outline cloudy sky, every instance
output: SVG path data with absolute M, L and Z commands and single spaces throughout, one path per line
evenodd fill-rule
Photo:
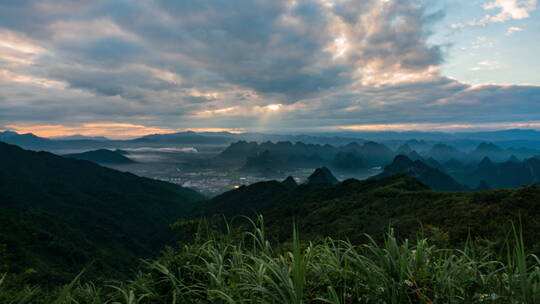
M 121 137 L 188 129 L 281 132 L 356 130 L 434 130 L 443 131 L 540 127 L 540 15 L 536 0 L 196 0 L 106 0 L 84 1 L 52 0 L 0 0 L 0 128 L 49 136 L 79 134 Z

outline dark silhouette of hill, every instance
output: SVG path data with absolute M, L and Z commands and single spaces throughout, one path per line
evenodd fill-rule
M 462 170 L 465 168 L 465 164 L 464 164 L 456 159 L 455 158 L 451 158 L 443 164 L 444 169 L 450 171 L 457 171 Z
M 53 141 L 45 138 L 42 138 L 30 133 L 24 134 L 19 134 L 15 132 L 6 131 L 4 132 L 0 132 L 0 141 L 16 145 L 35 147 L 42 145 L 42 146 L 46 146 L 51 144 Z
M 396 154 L 398 154 L 407 155 L 413 151 L 409 145 L 410 144 L 405 143 L 398 147 L 397 151 L 396 149 Z
M 469 236 L 486 238 L 502 246 L 511 220 L 517 221 L 521 220 L 528 244 L 535 245 L 540 234 L 539 225 L 537 219 L 540 214 L 540 187 L 534 185 L 515 190 L 488 190 L 480 192 L 437 192 L 415 178 L 405 175 L 394 175 L 387 177 L 361 181 L 350 179 L 330 187 L 312 187 L 305 185 L 289 188 L 278 182 L 270 182 L 258 183 L 228 192 L 207 202 L 209 214 L 244 215 L 253 215 L 256 210 L 264 215 L 266 227 L 283 242 L 289 240 L 293 222 L 297 225 L 305 239 L 317 239 L 327 236 L 349 239 L 357 243 L 365 242 L 364 232 L 381 237 L 387 230 L 390 224 L 401 237 L 414 238 L 422 227 L 434 227 L 448 233 L 448 241 L 453 244 L 463 244 Z M 540 247 L 535 247 L 536 252 L 540 251 Z
M 223 193 L 203 203 L 194 213 L 195 216 L 217 214 L 222 214 L 228 216 L 241 215 L 239 214 L 252 216 L 261 211 L 270 209 L 278 206 L 281 199 L 287 197 L 292 188 L 284 183 L 276 181 L 265 181 L 256 183 Z
M 106 149 L 99 149 L 101 150 L 90 151 L 79 153 L 67 154 L 63 157 L 73 158 L 81 160 L 85 160 L 90 161 L 97 163 L 108 164 L 125 164 L 136 163 L 133 160 L 125 156 L 127 152 L 126 151 L 118 150 L 113 151 Z
M 80 135 L 76 134 L 78 135 L 71 135 L 67 136 L 55 137 L 52 139 L 57 140 L 90 140 L 101 141 L 105 141 L 110 140 L 106 137 L 102 136 L 90 136 Z
M 250 172 L 254 172 L 262 170 L 278 170 L 287 168 L 287 164 L 279 158 L 274 156 L 268 151 L 264 151 L 254 156 L 247 157 L 246 161 L 244 165 L 240 170 L 241 171 Z
M 175 185 L 140 177 L 99 166 L 91 162 L 61 157 L 47 152 L 34 152 L 0 142 L 0 213 L 3 217 L 20 220 L 3 221 L 0 230 L 0 243 L 8 247 L 10 259 L 20 268 L 13 271 L 23 271 L 32 267 L 37 275 L 48 276 L 49 280 L 70 279 L 91 262 L 95 261 L 88 273 L 98 275 L 116 273 L 138 258 L 155 254 L 173 236 L 168 226 L 172 221 L 187 214 L 204 197 L 194 191 Z
M 312 168 L 324 166 L 331 166 L 336 169 L 347 171 L 356 171 L 373 166 L 381 166 L 385 165 L 391 161 L 394 154 L 389 148 L 382 144 L 371 142 L 367 142 L 362 144 L 354 143 L 350 143 L 346 145 L 337 147 L 331 145 L 307 144 L 300 142 L 292 143 L 287 141 L 274 143 L 270 142 L 261 143 L 240 141 L 230 144 L 218 157 L 230 160 L 246 159 L 244 169 L 265 167 L 267 163 L 277 164 L 283 169 L 306 168 Z
M 429 158 L 430 157 L 440 162 L 445 162 L 453 158 L 461 159 L 464 157 L 464 153 L 449 145 L 445 144 L 435 144 L 427 154 Z
M 361 156 L 365 165 L 368 166 L 379 166 L 387 164 L 391 161 L 394 156 L 394 154 L 388 147 L 383 144 L 378 143 L 371 141 L 363 144 L 360 148 L 356 150 Z
M 201 134 L 192 131 L 188 131 L 184 132 L 181 132 L 165 134 L 156 134 L 144 136 L 131 141 L 142 143 L 164 143 L 187 144 L 227 144 L 235 140 L 228 137 L 231 133 L 224 132 L 226 133 L 220 132 L 214 134 L 210 133 L 201 133 Z
M 288 176 L 285 180 L 282 181 L 282 184 L 288 187 L 294 188 L 294 187 L 298 186 L 298 184 L 294 178 L 292 176 Z
M 332 168 L 340 171 L 347 172 L 356 172 L 365 169 L 364 163 L 361 157 L 358 153 L 352 152 L 338 152 L 334 158 L 331 164 Z
M 477 191 L 481 191 L 490 190 L 491 188 L 483 179 L 476 188 L 475 190 Z
M 308 185 L 318 187 L 322 187 L 331 186 L 339 183 L 339 182 L 328 168 L 324 167 L 320 167 L 322 168 L 318 168 L 308 177 L 307 182 Z
M 508 162 L 519 163 L 520 161 L 516 156 L 512 154 L 508 160 L 506 161 Z
M 478 160 L 487 157 L 493 160 L 498 161 L 502 161 L 509 158 L 510 154 L 498 146 L 492 143 L 482 142 L 484 143 L 479 144 L 475 150 L 470 153 L 473 158 Z
M 423 160 L 419 160 L 424 163 L 430 167 L 441 171 L 444 171 L 444 167 L 443 166 L 440 162 L 435 159 L 431 157 L 428 158 Z
M 378 179 L 387 177 L 398 174 L 404 174 L 416 178 L 434 189 L 442 191 L 463 191 L 468 189 L 461 185 L 450 176 L 439 169 L 433 168 L 420 160 L 414 161 L 403 155 L 398 155 L 390 165 L 386 166 L 382 173 L 374 177 L 374 178 Z
M 408 157 L 410 159 L 414 161 L 419 160 L 424 160 L 424 159 L 420 154 L 413 150 L 413 151 L 407 154 L 403 153 L 397 154 L 400 155 L 404 155 Z
M 483 181 L 493 188 L 516 188 L 525 185 L 540 182 L 540 161 L 536 158 L 530 158 L 520 162 L 516 157 L 512 157 L 506 161 L 500 163 L 494 162 L 488 157 L 484 157 L 480 163 L 471 171 L 467 171 L 461 174 L 461 179 L 469 185 L 476 185 Z
M 259 145 L 255 142 L 238 141 L 229 145 L 225 150 L 220 153 L 220 157 L 231 159 L 240 159 L 244 160 L 248 157 L 253 157 L 259 153 Z
M 281 182 L 275 181 L 266 181 L 256 183 L 223 193 L 203 203 L 194 213 L 195 216 L 217 214 L 223 214 L 227 216 L 232 216 L 241 214 L 248 215 L 253 215 L 260 212 L 281 206 L 282 202 L 291 201 L 290 196 L 296 193 L 302 193 L 302 200 L 317 196 L 320 192 L 320 189 L 324 189 L 330 187 L 339 183 L 339 182 L 328 169 L 323 167 L 316 169 L 305 184 L 297 185 L 293 178 L 289 177 L 285 180 Z

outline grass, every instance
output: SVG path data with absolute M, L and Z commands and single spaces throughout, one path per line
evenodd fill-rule
M 117 303 L 283 303 L 300 304 L 319 303 L 540 303 L 540 261 L 536 256 L 526 253 L 521 231 L 514 228 L 507 243 L 505 254 L 498 254 L 480 241 L 470 241 L 461 249 L 440 248 L 424 238 L 413 241 L 397 239 L 391 229 L 381 243 L 370 238 L 367 244 L 355 245 L 347 241 L 330 239 L 317 243 L 301 243 L 298 231 L 293 229 L 292 244 L 271 244 L 267 237 L 262 216 L 258 217 L 247 232 L 226 226 L 225 233 L 219 233 L 209 221 L 201 221 L 193 242 L 177 249 L 167 248 L 160 259 L 146 262 L 146 270 L 133 275 L 133 280 L 101 283 L 80 283 L 77 277 L 71 284 L 52 290 L 42 290 L 37 287 L 10 286 L 8 275 L 0 276 L 0 303 L 76 303 L 80 304 Z

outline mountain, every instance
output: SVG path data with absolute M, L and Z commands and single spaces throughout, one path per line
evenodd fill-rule
M 432 168 L 437 169 L 441 171 L 444 171 L 443 165 L 435 159 L 431 157 L 428 158 L 423 160 L 419 160 L 421 161 L 427 165 Z
M 339 182 L 328 168 L 324 167 L 320 167 L 322 168 L 318 168 L 308 177 L 307 181 L 307 185 L 318 187 L 322 187 L 331 186 L 339 183 Z
M 491 160 L 500 161 L 501 161 L 510 157 L 510 154 L 498 146 L 492 143 L 483 142 L 476 147 L 476 149 L 471 152 L 472 157 L 476 159 L 481 159 L 485 157 L 489 157 Z
M 76 136 L 72 138 L 71 137 L 57 138 L 43 138 L 30 133 L 24 134 L 19 134 L 15 132 L 5 131 L 7 132 L 0 132 L 0 141 L 19 146 L 25 149 L 40 151 L 51 151 L 74 150 L 88 149 L 105 148 L 114 145 L 120 145 L 124 143 L 124 141 L 116 141 L 87 137 L 80 137 Z
M 445 144 L 435 144 L 428 153 L 427 155 L 432 158 L 440 162 L 445 162 L 453 158 L 459 158 L 459 159 L 463 158 L 463 153 L 455 148 L 449 145 Z
M 292 176 L 288 176 L 285 180 L 282 181 L 282 184 L 288 187 L 294 188 L 294 187 L 298 186 L 298 184 L 294 178 Z
M 359 151 L 364 163 L 368 166 L 380 166 L 388 164 L 394 156 L 394 154 L 388 147 L 383 144 L 378 143 L 371 141 L 363 144 Z
M 396 131 L 346 131 L 336 132 L 326 135 L 339 136 L 360 137 L 369 140 L 377 140 L 381 141 L 400 140 L 404 141 L 408 140 L 429 141 L 446 141 L 467 140 L 496 142 L 511 141 L 538 141 L 540 137 L 540 131 L 529 129 L 510 129 L 508 130 L 485 131 L 479 132 L 458 132 L 454 133 L 444 132 L 407 131 L 398 132 Z M 416 149 L 415 147 L 411 146 L 411 148 Z
M 186 131 L 188 132 L 183 132 L 164 134 L 156 134 L 144 136 L 136 139 L 132 140 L 132 142 L 143 143 L 153 143 L 196 144 L 227 144 L 236 140 L 228 136 L 230 133 L 225 134 L 221 133 L 213 134 L 215 133 L 204 133 L 200 134 L 192 131 Z
M 287 164 L 283 162 L 280 158 L 273 156 L 268 150 L 251 157 L 247 157 L 247 159 L 244 166 L 239 170 L 245 172 L 259 172 L 262 170 L 271 170 L 273 171 L 278 170 L 287 169 Z
M 452 158 L 445 162 L 444 162 L 443 166 L 446 170 L 451 171 L 457 171 L 461 170 L 466 166 L 461 162 L 459 161 L 454 158 Z
M 414 177 L 434 189 L 442 191 L 463 191 L 468 189 L 453 179 L 452 177 L 440 170 L 429 166 L 420 160 L 414 161 L 403 155 L 397 155 L 391 164 L 385 167 L 383 172 L 373 178 L 378 179 L 383 178 L 398 174 L 403 174 Z
M 334 146 L 327 144 L 323 145 L 315 144 L 308 144 L 301 142 L 292 143 L 288 141 L 283 141 L 275 143 L 267 141 L 262 143 L 240 141 L 230 144 L 218 157 L 230 161 L 247 160 L 244 169 L 252 167 L 257 168 L 270 163 L 275 164 L 279 164 L 280 168 L 272 167 L 277 169 L 314 168 L 324 166 L 331 166 L 336 169 L 343 171 L 358 171 L 367 167 L 381 166 L 385 165 L 391 161 L 394 154 L 389 148 L 382 144 L 371 142 L 366 142 L 361 145 L 355 141 L 343 146 Z
M 426 233 L 439 231 L 445 233 L 445 240 L 453 244 L 464 244 L 469 237 L 482 237 L 491 241 L 497 246 L 502 246 L 506 239 L 505 235 L 510 227 L 510 221 L 521 222 L 527 243 L 536 252 L 540 252 L 537 241 L 540 236 L 540 225 L 537 220 L 540 215 L 540 186 L 534 185 L 515 190 L 490 190 L 479 192 L 444 192 L 434 191 L 417 179 L 406 175 L 394 175 L 389 177 L 359 181 L 354 179 L 346 180 L 336 185 L 327 187 L 312 187 L 301 185 L 295 188 L 288 188 L 277 182 L 267 182 L 250 185 L 223 194 L 205 203 L 213 206 L 212 213 L 233 216 L 242 214 L 252 216 L 255 209 L 264 215 L 266 229 L 281 241 L 288 241 L 293 224 L 297 226 L 304 240 L 319 240 L 327 236 L 340 239 L 345 238 L 355 243 L 369 242 L 364 233 L 382 238 L 390 225 L 400 237 L 409 239 L 418 236 L 419 231 Z
M 105 141 L 109 140 L 109 139 L 103 136 L 88 136 L 82 135 L 76 134 L 78 135 L 71 135 L 67 136 L 55 137 L 52 139 L 57 140 L 88 140 L 101 141 Z
M 400 154 L 407 155 L 413 151 L 410 146 L 406 143 L 398 147 L 397 151 L 396 149 L 396 154 Z
M 363 161 L 361 157 L 358 153 L 352 152 L 338 152 L 334 158 L 331 164 L 332 168 L 344 172 L 356 172 L 361 170 L 365 168 Z
M 508 162 L 519 163 L 520 161 L 516 156 L 512 154 L 508 160 L 506 161 Z
M 81 160 L 85 160 L 103 164 L 130 164 L 136 162 L 125 156 L 127 152 L 126 151 L 118 150 L 113 151 L 106 149 L 99 149 L 101 150 L 89 151 L 81 153 L 67 154 L 63 156 L 65 157 L 72 158 Z
M 48 281 L 68 280 L 94 261 L 86 273 L 90 276 L 116 275 L 130 268 L 137 259 L 155 254 L 174 236 L 168 227 L 171 222 L 188 214 L 203 197 L 195 191 L 175 185 L 120 172 L 100 166 L 91 162 L 61 157 L 47 152 L 36 152 L 25 150 L 13 145 L 0 143 L 0 218 L 5 219 L 0 226 L 0 244 L 7 246 L 9 255 L 8 264 L 13 265 L 11 271 L 17 273 L 32 269 L 33 277 L 46 277 Z
M 413 150 L 411 153 L 405 155 L 408 157 L 408 158 L 414 161 L 419 160 L 423 160 L 423 158 L 420 154 Z
M 194 216 L 218 214 L 222 214 L 227 216 L 242 215 L 252 216 L 260 212 L 279 206 L 281 200 L 288 196 L 289 192 L 292 188 L 284 183 L 276 181 L 266 181 L 252 184 L 248 186 L 241 186 L 240 188 L 226 192 L 211 199 L 201 204 L 201 206 L 194 211 Z
M 521 161 L 514 157 L 510 157 L 507 161 L 498 163 L 493 161 L 488 157 L 484 157 L 474 170 L 462 172 L 460 180 L 462 180 L 469 185 L 476 185 L 483 181 L 493 188 L 515 188 L 534 183 L 540 182 L 540 161 L 536 158 L 531 158 Z
M 476 188 L 475 190 L 477 191 L 481 191 L 490 190 L 491 188 L 483 179 Z
M 44 146 L 50 145 L 52 141 L 48 139 L 39 137 L 35 135 L 30 133 L 24 134 L 19 134 L 15 132 L 7 131 L 3 132 L 0 132 L 0 141 L 11 144 L 17 145 L 21 145 L 29 147 L 33 147 Z
M 259 151 L 259 145 L 255 142 L 237 141 L 239 142 L 232 143 L 224 150 L 220 153 L 220 157 L 228 159 L 239 159 L 244 160 L 248 157 L 252 157 L 256 155 Z

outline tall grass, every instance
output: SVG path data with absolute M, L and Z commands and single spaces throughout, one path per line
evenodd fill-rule
M 367 244 L 355 245 L 347 241 L 328 239 L 316 244 L 301 242 L 298 231 L 294 227 L 291 244 L 272 244 L 267 238 L 262 217 L 257 217 L 249 231 L 237 231 L 227 225 L 224 233 L 217 232 L 208 221 L 203 221 L 194 242 L 176 249 L 167 248 L 160 259 L 146 262 L 146 270 L 135 275 L 133 281 L 113 282 L 99 286 L 89 283 L 81 284 L 76 281 L 58 290 L 45 292 L 35 288 L 21 288 L 9 285 L 6 276 L 0 277 L 0 303 L 131 303 L 289 303 L 294 304 L 313 303 L 540 303 L 540 260 L 535 256 L 526 253 L 520 229 L 514 229 L 504 257 L 470 240 L 463 249 L 438 248 L 423 237 L 415 241 L 399 241 L 391 229 L 381 243 L 370 238 Z

